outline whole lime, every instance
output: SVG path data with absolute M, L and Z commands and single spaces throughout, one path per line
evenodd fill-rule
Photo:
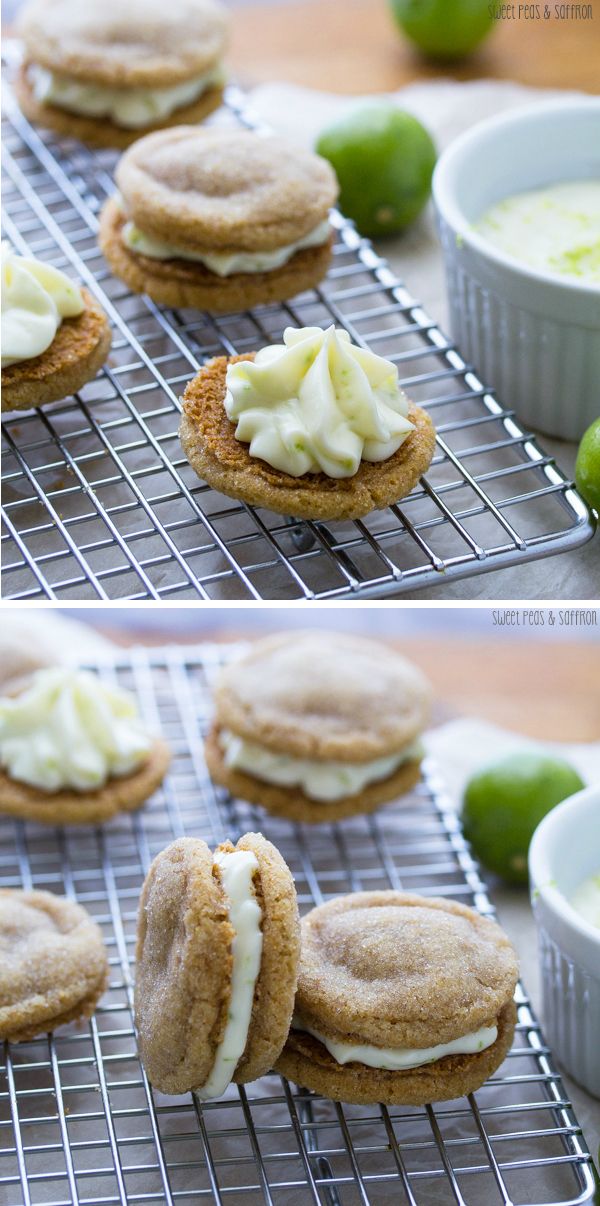
M 316 145 L 317 152 L 329 161 L 335 170 L 340 187 L 340 209 L 357 224 L 360 234 L 377 237 L 401 231 L 415 219 L 428 200 L 436 157 L 435 146 L 428 132 L 416 118 L 388 102 L 367 102 L 351 111 L 321 132 Z
M 470 53 L 490 31 L 494 24 L 493 6 L 486 0 L 390 0 L 392 11 L 397 22 L 408 38 L 428 56 L 439 59 L 456 59 Z
M 575 470 L 576 483 L 579 491 L 589 505 L 600 514 L 600 416 L 588 427 L 583 436 L 580 443 L 577 456 Z
M 484 768 L 471 777 L 465 791 L 462 817 L 464 834 L 475 854 L 487 868 L 511 883 L 527 883 L 527 857 L 530 842 L 535 829 L 544 816 L 561 801 L 581 789 L 584 785 L 578 773 L 568 762 L 536 752 L 519 752 Z

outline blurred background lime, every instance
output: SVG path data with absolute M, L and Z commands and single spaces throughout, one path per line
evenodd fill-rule
M 471 777 L 465 790 L 462 817 L 464 835 L 485 867 L 512 883 L 527 883 L 527 856 L 530 842 L 537 825 L 550 810 L 563 800 L 583 788 L 584 784 L 578 773 L 568 762 L 533 751 L 516 753 L 482 769 Z
M 575 475 L 577 488 L 591 508 L 600 514 L 600 416 L 586 430 L 581 440 L 578 451 L 575 468 Z
M 471 52 L 490 32 L 495 23 L 492 6 L 485 0 L 390 0 L 392 12 L 403 33 L 425 54 L 431 58 L 451 60 L 463 57 Z
M 358 106 L 322 131 L 316 143 L 316 150 L 334 167 L 340 186 L 340 207 L 343 213 L 354 221 L 360 233 L 370 237 L 379 237 L 402 231 L 418 216 L 429 198 L 432 175 L 436 160 L 436 149 L 429 133 L 415 117 L 386 101 L 373 101 Z

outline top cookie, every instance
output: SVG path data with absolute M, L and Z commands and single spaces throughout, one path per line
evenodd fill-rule
M 137 141 L 121 158 L 115 175 L 128 215 L 143 232 L 192 252 L 218 248 L 250 251 L 273 250 L 301 239 L 325 219 L 337 196 L 337 180 L 328 162 L 311 152 L 290 146 L 287 142 L 274 136 L 264 137 L 250 131 L 179 126 L 175 129 L 152 133 Z
M 23 13 L 19 26 L 28 58 L 51 70 L 62 72 L 74 78 L 105 85 L 122 86 L 157 85 L 164 87 L 181 82 L 205 71 L 221 57 L 226 43 L 228 20 L 226 10 L 216 0 L 99 0 L 32 0 Z
M 255 642 L 249 653 L 222 671 L 215 694 L 217 724 L 229 728 L 237 735 L 291 756 L 361 762 L 392 754 L 411 742 L 422 730 L 429 718 L 430 688 L 420 671 L 387 645 L 352 635 L 328 632 L 298 631 L 278 634 Z
M 497 924 L 458 902 L 391 891 L 360 893 L 335 899 L 313 910 L 302 920 L 302 961 L 295 1008 L 301 1022 L 348 1042 L 366 1041 L 380 1047 L 412 1049 L 446 1043 L 492 1023 L 512 997 L 519 972 L 516 957 L 508 939 Z

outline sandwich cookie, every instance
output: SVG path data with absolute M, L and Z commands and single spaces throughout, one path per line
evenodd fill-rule
M 1 327 L 2 349 L 2 411 L 27 409 L 62 399 L 76 392 L 94 377 L 107 358 L 111 344 L 111 332 L 106 313 L 87 289 L 80 288 L 61 271 L 34 258 L 18 256 L 7 243 L 2 243 L 2 306 Z
M 44 891 L 25 891 L 2 889 L 0 893 L 0 1039 L 15 1042 L 27 1040 L 74 1020 L 91 1016 L 108 982 L 108 960 L 100 929 L 85 910 L 73 901 Z
M 276 848 L 260 834 L 247 833 L 234 846 L 227 840 L 213 854 L 204 842 L 195 838 L 180 838 L 156 856 L 143 886 L 139 911 L 136 962 L 135 1014 L 141 1057 L 152 1085 L 168 1095 L 195 1091 L 203 1101 L 222 1096 L 231 1082 L 246 1083 L 270 1071 L 287 1038 L 293 1010 L 299 958 L 299 923 L 293 876 Z
M 226 495 L 286 515 L 315 520 L 354 519 L 397 502 L 411 490 L 432 460 L 436 435 L 428 414 L 409 400 L 399 385 L 397 367 L 391 362 L 351 343 L 348 333 L 331 326 L 327 331 L 314 327 L 285 330 L 282 343 L 242 356 L 216 358 L 206 363 L 185 390 L 179 435 L 184 453 L 199 477 Z
M 344 1102 L 418 1105 L 457 1098 L 476 1090 L 501 1065 L 511 1046 L 516 1017 L 513 995 L 518 976 L 516 954 L 499 925 L 457 902 L 390 891 L 360 893 L 335 899 L 313 910 L 302 920 L 302 954 L 294 1019 L 288 1040 L 275 1069 L 303 1087 Z
M 319 156 L 276 137 L 265 137 L 247 130 L 182 126 L 143 137 L 120 158 L 115 177 L 120 193 L 106 202 L 101 215 L 99 243 L 112 271 L 138 293 L 146 293 L 157 302 L 176 307 L 194 307 L 218 313 L 243 309 L 264 302 L 283 300 L 315 285 L 325 274 L 330 260 L 332 237 L 328 214 L 337 197 L 337 181 L 329 164 Z
M 99 3 L 83 3 L 79 0 L 34 0 L 25 7 L 19 26 L 25 49 L 24 62 L 16 84 L 17 97 L 25 115 L 32 121 L 95 146 L 126 147 L 143 133 L 182 122 L 199 122 L 221 104 L 224 79 L 222 60 L 229 24 L 226 9 L 216 0 L 106 0 Z
M 136 810 L 156 789 L 163 780 L 170 761 L 170 752 L 162 739 L 150 736 L 140 718 L 133 695 L 103 682 L 96 674 L 66 667 L 42 668 L 14 686 L 14 690 L 0 697 L 0 813 L 49 824 L 101 823 L 119 812 Z
M 315 823 L 368 812 L 404 794 L 418 782 L 423 751 L 419 738 L 429 718 L 431 690 L 419 670 L 388 646 L 364 638 L 333 632 L 295 631 L 256 641 L 246 656 L 228 665 L 221 673 L 214 694 L 214 721 L 205 744 L 206 763 L 214 780 L 236 795 L 290 820 Z

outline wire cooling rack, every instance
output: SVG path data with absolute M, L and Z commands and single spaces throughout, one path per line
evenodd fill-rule
M 491 1080 L 470 1097 L 425 1108 L 341 1106 L 297 1088 L 274 1073 L 242 1088 L 232 1086 L 221 1100 L 202 1105 L 191 1096 L 167 1097 L 151 1090 L 138 1057 L 131 1013 L 136 912 L 142 881 L 152 858 L 171 840 L 182 835 L 201 836 L 211 844 L 258 827 L 278 845 L 293 872 L 302 912 L 329 897 L 357 890 L 399 888 L 458 899 L 490 914 L 490 902 L 443 788 L 432 767 L 404 804 L 335 824 L 310 827 L 279 821 L 213 787 L 203 763 L 201 739 L 209 721 L 209 689 L 223 652 L 214 645 L 197 650 L 132 651 L 101 671 L 137 693 L 147 723 L 167 738 L 175 755 L 166 783 L 141 812 L 120 816 L 101 828 L 52 829 L 5 820 L 0 823 L 0 886 L 44 889 L 73 896 L 92 913 L 103 929 L 111 964 L 110 986 L 92 1020 L 26 1043 L 5 1047 L 0 1074 L 0 1201 L 9 1206 L 106 1206 L 113 1203 L 218 1203 L 224 1206 L 377 1206 L 500 1206 L 588 1202 L 593 1194 L 592 1165 L 581 1132 L 523 988 L 518 989 L 518 1025 L 511 1054 Z
M 404 592 L 566 550 L 584 542 L 594 532 L 588 511 L 553 462 L 499 405 L 373 249 L 339 216 L 333 265 L 324 284 L 284 305 L 271 305 L 218 318 L 193 310 L 169 310 L 131 293 L 109 273 L 96 241 L 99 209 L 110 191 L 117 155 L 34 130 L 21 115 L 7 89 L 4 130 L 4 232 L 19 250 L 50 261 L 85 282 L 103 304 L 115 328 L 112 354 L 98 378 L 74 397 L 39 411 L 15 413 L 4 419 L 4 597 L 27 599 L 290 599 L 373 597 Z M 439 432 L 435 459 L 425 478 L 403 502 L 354 523 L 290 523 L 272 513 L 229 500 L 199 481 L 184 459 L 176 434 L 184 385 L 208 356 L 246 351 L 280 339 L 285 325 L 328 325 L 344 326 L 354 340 L 393 360 L 410 395 L 430 410 Z M 240 121 L 242 97 L 232 88 L 219 120 Z

